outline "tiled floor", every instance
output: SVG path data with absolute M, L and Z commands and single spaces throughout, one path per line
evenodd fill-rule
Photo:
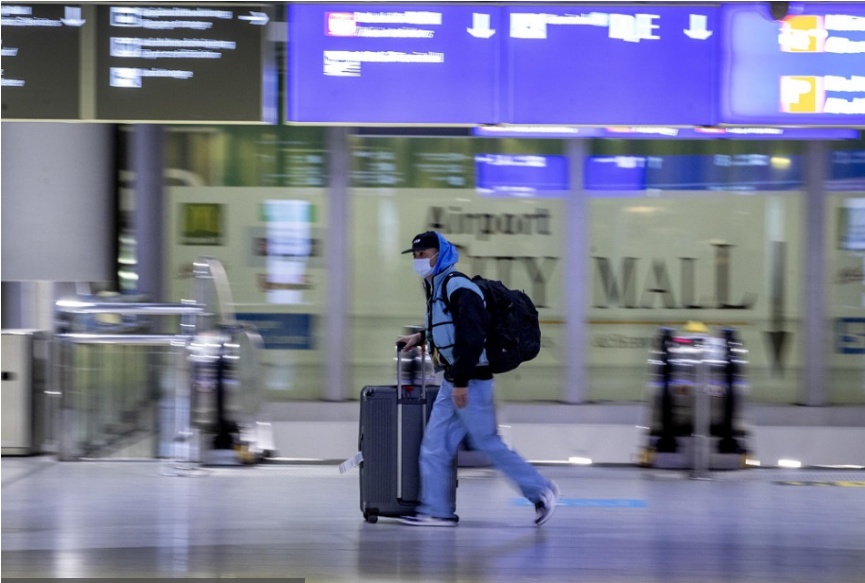
M 302 577 L 309 581 L 536 581 L 635 582 L 863 583 L 865 579 L 865 486 L 865 471 L 759 470 L 714 474 L 711 481 L 692 480 L 684 473 L 622 468 L 543 467 L 542 472 L 558 481 L 564 496 L 554 518 L 541 529 L 532 525 L 533 509 L 519 501 L 516 491 L 500 476 L 489 469 L 461 469 L 458 497 L 459 527 L 450 529 L 410 527 L 383 518 L 376 524 L 363 523 L 359 509 L 357 469 L 341 476 L 335 466 L 268 466 L 208 470 L 187 478 L 162 475 L 160 462 L 57 462 L 45 457 L 2 459 L 2 576 L 9 577 Z

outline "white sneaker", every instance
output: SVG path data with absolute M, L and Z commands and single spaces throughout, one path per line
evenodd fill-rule
M 555 511 L 560 494 L 560 491 L 556 483 L 551 480 L 550 487 L 543 492 L 539 501 L 535 503 L 536 513 L 535 525 L 540 526 L 549 520 Z
M 418 514 L 413 516 L 406 516 L 400 517 L 400 521 L 404 524 L 419 526 L 453 527 L 457 525 L 458 518 L 447 518 L 435 517 L 422 514 Z

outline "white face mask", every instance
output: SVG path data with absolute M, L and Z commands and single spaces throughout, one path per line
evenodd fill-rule
M 421 277 L 426 277 L 430 275 L 433 271 L 435 265 L 430 265 L 430 258 L 422 258 L 413 260 L 413 265 L 415 273 Z

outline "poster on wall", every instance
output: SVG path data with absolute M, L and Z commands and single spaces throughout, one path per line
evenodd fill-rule
M 212 256 L 222 262 L 229 277 L 234 301 L 243 308 L 236 311 L 250 311 L 247 306 L 258 306 L 271 312 L 300 309 L 314 312 L 323 301 L 319 288 L 323 275 L 320 253 L 322 189 L 293 189 L 262 187 L 185 186 L 168 188 L 170 224 L 178 225 L 166 242 L 170 264 L 169 298 L 173 301 L 190 297 L 191 263 L 202 255 Z
M 266 257 L 266 273 L 261 284 L 266 291 L 267 302 L 273 304 L 303 304 L 303 291 L 309 288 L 308 270 L 312 247 L 313 206 L 306 200 L 265 200 L 262 204 L 262 212 L 266 227 L 265 237 L 259 240 L 260 249 Z
M 214 246 L 220 246 L 225 244 L 224 231 L 224 205 L 211 203 L 182 203 L 180 213 L 181 226 L 179 240 L 181 245 Z

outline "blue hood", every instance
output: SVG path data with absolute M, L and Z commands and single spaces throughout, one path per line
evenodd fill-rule
M 455 246 L 445 239 L 441 234 L 436 231 L 436 234 L 439 240 L 439 250 L 438 257 L 433 269 L 433 276 L 437 275 L 441 273 L 451 266 L 455 264 L 459 261 L 459 254 Z

